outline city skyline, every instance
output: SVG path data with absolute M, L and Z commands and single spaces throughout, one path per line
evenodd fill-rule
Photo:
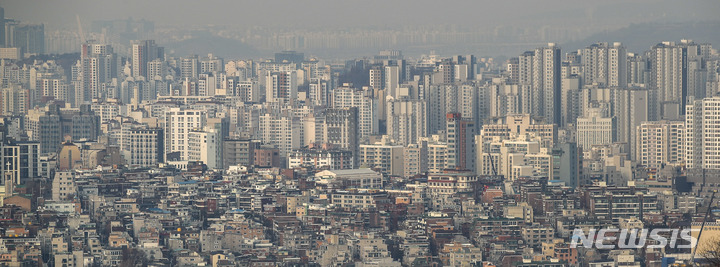
M 333 1 L 327 0 L 244 2 L 170 0 L 88 1 L 32 1 L 4 3 L 0 10 L 0 266 L 94 267 L 98 266 L 327 267 L 441 267 L 654 267 L 717 266 L 720 260 L 720 133 L 720 21 L 715 18 L 720 2 L 648 0 L 578 2 L 567 0 L 529 1 Z

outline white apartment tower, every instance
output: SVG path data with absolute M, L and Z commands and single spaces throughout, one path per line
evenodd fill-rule
M 82 45 L 81 52 L 81 57 L 78 65 L 80 70 L 78 79 L 79 83 L 75 89 L 75 102 L 78 107 L 81 103 L 90 101 L 94 98 L 98 98 L 104 96 L 103 88 L 103 84 L 117 77 L 119 66 L 120 63 L 111 46 L 104 44 L 95 44 L 87 43 Z
M 265 84 L 266 88 L 266 102 L 290 102 L 297 99 L 297 91 L 298 81 L 296 71 L 285 71 L 283 72 L 276 72 L 268 73 Z
M 683 162 L 684 150 L 685 146 L 684 139 L 685 135 L 684 130 L 685 126 L 685 122 L 681 121 L 654 121 L 652 122 L 645 122 L 637 127 L 637 141 L 635 142 L 637 146 L 636 150 L 638 154 L 637 162 L 645 167 L 654 168 L 660 168 L 665 164 L 678 164 Z
M 164 162 L 164 151 L 163 146 L 165 145 L 164 138 L 163 129 L 155 128 L 137 127 L 122 131 L 122 135 L 121 149 L 127 164 L 132 167 L 149 167 L 156 166 L 159 162 Z
M 263 143 L 273 145 L 277 147 L 282 157 L 287 157 L 292 150 L 301 148 L 301 134 L 302 126 L 299 118 L 283 115 L 277 115 L 266 113 L 259 117 L 259 137 Z
M 43 79 L 39 81 L 42 92 L 42 96 L 48 96 L 58 100 L 63 100 L 69 102 L 68 95 L 68 86 L 63 79 Z
M 387 134 L 396 144 L 405 146 L 411 144 L 417 144 L 421 138 L 426 137 L 428 133 L 427 118 L 427 105 L 425 101 L 419 100 L 404 100 L 394 99 L 388 95 L 387 102 L 386 118 L 387 126 Z
M 593 84 L 603 85 L 609 87 L 627 87 L 627 52 L 625 47 L 620 42 L 616 42 L 611 45 L 607 43 L 597 43 L 582 49 L 583 83 L 588 85 Z
M 597 108 L 591 108 L 588 112 L 587 116 L 579 117 L 577 120 L 577 145 L 586 149 L 590 149 L 591 146 L 596 145 L 608 145 L 616 141 L 616 123 L 615 118 L 608 116 L 607 111 Z
M 560 47 L 553 43 L 549 43 L 547 46 L 538 48 L 533 51 L 528 51 L 522 54 L 518 58 L 518 82 L 521 86 L 521 105 L 524 113 L 531 113 L 537 116 L 544 116 L 546 123 L 554 123 L 560 125 L 561 115 L 561 52 Z
M 548 46 L 535 49 L 533 68 L 533 91 L 540 95 L 533 96 L 534 101 L 533 105 L 538 115 L 544 116 L 546 122 L 560 125 L 561 113 L 561 75 L 560 71 L 561 65 L 561 52 L 560 47 L 553 43 L 549 43 Z
M 166 155 L 175 152 L 179 153 L 178 158 L 181 160 L 188 160 L 189 147 L 188 140 L 190 132 L 196 129 L 200 129 L 206 125 L 206 112 L 202 110 L 187 110 L 179 108 L 172 108 L 165 112 L 164 119 L 165 147 Z
M 404 146 L 396 145 L 386 142 L 389 140 L 385 140 L 372 144 L 359 145 L 359 165 L 375 169 L 379 169 L 380 171 L 389 175 L 393 175 L 402 176 L 404 173 Z
M 191 131 L 188 135 L 188 160 L 193 161 L 202 161 L 210 169 L 223 169 L 223 156 L 222 158 L 223 146 L 221 132 L 217 129 L 209 127 L 205 127 L 204 129 L 198 129 Z
M 156 45 L 154 40 L 145 40 L 141 41 L 136 41 L 132 44 L 130 49 L 131 55 L 131 69 L 133 77 L 143 77 L 147 78 L 148 70 L 147 71 L 148 62 L 152 61 L 159 58 L 164 60 L 164 51 L 163 47 L 159 47 Z
M 377 101 L 372 98 L 372 89 L 370 88 L 357 89 L 352 87 L 352 84 L 346 83 L 343 86 L 333 90 L 332 108 L 347 108 L 354 107 L 358 109 L 359 139 L 361 143 L 366 143 L 371 135 L 378 133 L 379 121 L 377 117 L 378 112 Z
M 685 136 L 685 159 L 687 168 L 720 169 L 720 115 L 720 97 L 716 96 L 690 102 L 686 107 Z
M 700 50 L 699 46 L 690 40 L 683 40 L 678 44 L 671 42 L 662 42 L 652 47 L 650 54 L 651 72 L 649 84 L 650 88 L 657 91 L 658 101 L 660 104 L 655 110 L 659 118 L 674 118 L 683 113 L 688 99 L 688 59 L 699 56 Z M 680 107 L 677 110 L 667 105 L 676 105 Z

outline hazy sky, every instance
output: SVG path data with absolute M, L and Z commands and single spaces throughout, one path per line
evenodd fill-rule
M 74 28 L 76 14 L 80 16 L 84 23 L 97 19 L 142 18 L 155 21 L 159 27 L 166 24 L 191 25 L 197 24 L 278 26 L 286 27 L 383 26 L 433 24 L 454 24 L 470 26 L 474 25 L 553 24 L 561 23 L 615 25 L 661 20 L 687 21 L 720 19 L 720 0 L 663 0 L 659 1 L 643 0 L 491 0 L 282 0 L 113 0 L 1 0 L 0 6 L 5 7 L 5 17 L 33 23 L 46 23 L 51 28 L 57 25 Z

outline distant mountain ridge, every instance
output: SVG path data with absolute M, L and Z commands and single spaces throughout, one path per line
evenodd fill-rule
M 172 52 L 173 56 L 186 57 L 190 55 L 197 55 L 202 56 L 211 53 L 216 56 L 228 59 L 251 58 L 256 58 L 262 56 L 258 50 L 253 47 L 238 40 L 221 37 L 208 32 L 194 32 L 192 38 L 172 43 L 163 44 L 166 48 L 166 52 Z
M 658 43 L 665 41 L 671 41 L 678 42 L 683 39 L 691 39 L 698 43 L 710 43 L 720 49 L 720 20 L 716 21 L 649 23 L 633 24 L 621 29 L 597 33 L 593 34 L 586 38 L 569 42 L 558 42 L 565 53 L 577 50 L 598 42 L 622 42 L 627 48 L 627 52 L 642 53 Z M 257 48 L 238 40 L 221 37 L 205 31 L 192 32 L 192 38 L 180 41 L 164 44 L 166 51 L 178 56 L 183 57 L 195 54 L 202 56 L 210 53 L 227 59 L 250 58 L 258 58 L 264 56 L 270 56 L 269 52 L 261 48 Z M 432 50 L 438 50 L 444 53 L 455 54 L 473 53 L 477 55 L 497 57 L 508 56 L 516 56 L 524 51 L 535 49 L 530 43 L 528 47 L 495 47 L 489 46 L 475 47 L 459 44 L 454 45 L 417 47 L 398 47 L 408 54 L 426 53 Z M 375 48 L 349 50 L 345 49 L 337 50 L 329 49 L 306 49 L 312 54 L 316 53 L 320 56 L 356 58 L 373 54 L 376 50 Z M 542 45 L 539 41 L 538 46 Z
M 594 34 L 582 40 L 561 44 L 565 53 L 583 48 L 591 44 L 599 42 L 622 42 L 626 47 L 628 52 L 641 53 L 649 49 L 656 44 L 665 41 L 671 41 L 678 42 L 683 39 L 690 39 L 698 43 L 712 43 L 716 49 L 720 47 L 720 21 L 705 21 L 701 22 L 665 23 L 654 23 L 632 24 L 629 26 L 618 30 L 599 33 Z

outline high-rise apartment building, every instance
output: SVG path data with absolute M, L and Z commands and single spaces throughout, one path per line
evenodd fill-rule
M 627 86 L 627 52 L 625 47 L 620 42 L 616 42 L 611 45 L 607 43 L 597 43 L 589 46 L 582 50 L 583 84 L 597 84 L 609 87 L 619 87 L 623 88 Z
M 301 148 L 301 130 L 302 126 L 299 118 L 285 114 L 275 114 L 267 113 L 260 116 L 258 125 L 259 133 L 259 139 L 266 144 L 272 145 L 279 149 L 279 155 L 282 157 L 287 157 L 292 150 Z
M 385 89 L 386 82 L 385 75 L 385 69 L 381 64 L 371 65 L 369 72 L 369 84 L 373 89 L 380 90 Z
M 421 100 L 395 99 L 389 97 L 386 102 L 387 106 L 386 112 L 387 116 L 386 122 L 387 124 L 387 134 L 396 144 L 401 145 L 417 144 L 421 138 L 426 137 L 428 133 L 427 118 L 427 105 L 425 101 Z
M 208 56 L 201 59 L 200 62 L 200 73 L 219 73 L 224 72 L 224 62 L 223 58 L 220 58 L 212 54 L 208 54 Z
M 533 91 L 540 96 L 533 96 L 535 109 L 538 111 L 536 114 L 544 117 L 546 122 L 560 125 L 561 113 L 561 75 L 560 71 L 561 65 L 561 52 L 560 47 L 553 43 L 549 43 L 547 47 L 536 48 L 533 60 Z
M 636 150 L 638 154 L 637 161 L 639 164 L 649 168 L 661 168 L 666 164 L 679 164 L 684 162 L 685 135 L 684 131 L 685 127 L 685 121 L 654 121 L 652 122 L 644 122 L 636 128 L 637 133 Z
M 29 89 L 25 88 L 21 85 L 15 84 L 16 85 L 11 85 L 0 90 L 0 113 L 4 116 L 11 116 L 16 115 L 20 116 L 26 114 L 28 109 L 31 107 L 32 99 L 32 95 Z
M 577 144 L 584 149 L 588 149 L 594 145 L 608 145 L 616 141 L 616 122 L 615 118 L 609 116 L 609 111 L 601 108 L 591 108 L 586 116 L 580 117 L 577 120 Z
M 202 161 L 210 169 L 223 169 L 223 141 L 220 130 L 206 126 L 205 128 L 192 130 L 188 135 L 188 161 Z
M 42 96 L 50 97 L 54 99 L 66 101 L 67 102 L 71 102 L 68 97 L 71 95 L 68 92 L 68 86 L 64 79 L 41 79 L 39 82 L 38 87 L 40 87 L 41 95 Z
M 51 103 L 43 109 L 37 109 L 29 110 L 25 118 L 25 131 L 32 141 L 40 142 L 41 154 L 56 153 L 65 139 L 79 141 L 77 140 L 95 141 L 100 135 L 100 118 L 91 109 L 90 105 L 83 105 L 78 109 L 62 109 L 55 103 Z
M 689 169 L 697 168 L 704 169 L 720 169 L 720 130 L 720 116 L 720 97 L 716 96 L 699 100 L 695 100 L 686 106 L 685 127 L 685 166 Z
M 137 127 L 132 128 L 122 132 L 123 136 L 123 140 L 121 148 L 126 164 L 132 167 L 152 167 L 157 165 L 157 164 L 165 161 L 164 139 L 165 137 L 163 130 L 159 128 Z
M 117 78 L 120 67 L 120 61 L 110 45 L 97 43 L 84 43 L 81 48 L 81 57 L 78 66 L 80 71 L 79 76 L 79 86 L 75 86 L 75 104 L 78 106 L 83 103 L 87 103 L 96 98 L 115 97 L 114 94 L 110 95 L 104 88 L 106 83 L 110 82 L 113 78 Z
M 370 136 L 378 133 L 379 121 L 377 117 L 378 110 L 377 109 L 378 101 L 372 97 L 372 92 L 371 88 L 367 88 L 359 89 L 353 88 L 351 84 L 347 83 L 341 86 L 332 91 L 333 97 L 332 107 L 337 108 L 347 108 L 354 107 L 358 109 L 359 137 L 360 142 L 367 142 Z
M 242 165 L 243 166 L 249 166 L 253 165 L 254 150 L 260 148 L 260 142 L 255 140 L 245 139 L 225 139 L 223 142 L 223 165 L 226 169 L 230 166 Z
M 553 124 L 549 124 L 537 119 L 529 114 L 513 114 L 503 117 L 496 118 L 489 123 L 483 125 L 480 134 L 479 140 L 481 143 L 477 145 L 477 149 L 485 151 L 489 149 L 488 144 L 493 141 L 493 137 L 498 137 L 502 140 L 509 139 L 514 136 L 533 134 L 540 137 L 542 141 L 540 143 L 542 147 L 552 148 L 557 141 L 557 126 Z
M 447 124 L 447 142 L 448 146 L 445 161 L 445 168 L 447 169 L 466 170 L 475 171 L 475 145 L 474 141 L 475 131 L 475 127 L 474 122 L 463 119 L 460 113 L 448 113 L 446 122 Z
M 148 78 L 147 75 L 148 74 L 147 70 L 148 62 L 152 61 L 156 59 L 164 59 L 164 48 L 156 45 L 154 40 L 144 40 L 140 41 L 135 41 L 132 45 L 130 51 L 132 77 L 143 77 Z
M 181 58 L 180 61 L 179 65 L 180 71 L 180 78 L 197 78 L 199 73 L 200 73 L 200 66 L 198 57 L 196 55 L 188 58 Z
M 202 110 L 195 110 L 176 108 L 171 108 L 164 113 L 165 154 L 166 160 L 189 160 L 189 153 L 190 149 L 189 138 L 189 134 L 194 130 L 203 128 L 206 124 L 206 111 Z
M 411 177 L 415 175 L 426 173 L 428 170 L 428 145 L 426 141 L 424 141 L 417 144 L 412 144 L 405 146 L 403 153 L 404 165 L 404 177 Z
M 522 86 L 520 89 L 520 105 L 523 112 L 533 114 L 544 117 L 546 122 L 562 125 L 561 120 L 562 116 L 561 109 L 562 90 L 561 77 L 561 52 L 560 47 L 553 43 L 549 43 L 548 46 L 538 48 L 533 51 L 528 51 L 522 54 L 518 57 L 517 70 L 517 81 Z
M 340 148 L 352 151 L 354 160 L 353 166 L 357 167 L 358 165 L 357 154 L 358 156 L 359 140 L 358 113 L 358 108 L 352 107 L 347 108 L 332 108 L 326 109 L 325 116 L 325 124 L 323 136 L 324 143 L 333 144 Z
M 21 50 L 24 55 L 33 54 L 41 54 L 45 53 L 45 33 L 43 23 L 38 25 L 18 25 L 14 27 L 12 36 L 13 46 L 21 49 Z
M 359 146 L 359 161 L 360 165 L 381 171 L 382 172 L 389 175 L 393 175 L 402 176 L 404 172 L 404 147 L 390 143 L 389 140 L 385 140 L 372 144 L 364 144 Z
M 614 116 L 616 120 L 617 142 L 621 143 L 625 143 L 630 150 L 630 160 L 636 160 L 637 150 L 636 139 L 636 127 L 643 122 L 651 120 L 650 114 L 653 108 L 657 103 L 650 102 L 652 91 L 646 88 L 641 88 L 633 87 L 631 88 L 617 88 L 614 92 L 614 99 L 612 102 L 614 109 Z
M 265 94 L 267 102 L 293 102 L 297 97 L 297 89 L 298 84 L 297 73 L 294 71 L 287 71 L 285 72 L 275 72 L 269 73 L 266 77 L 266 92 Z
M 701 47 L 690 40 L 683 40 L 679 43 L 671 42 L 663 42 L 653 46 L 650 52 L 650 66 L 651 72 L 649 84 L 650 89 L 657 91 L 657 99 L 660 105 L 656 107 L 655 111 L 660 119 L 675 119 L 680 115 L 684 114 L 689 95 L 688 88 L 688 63 L 689 59 L 695 59 L 700 55 Z

